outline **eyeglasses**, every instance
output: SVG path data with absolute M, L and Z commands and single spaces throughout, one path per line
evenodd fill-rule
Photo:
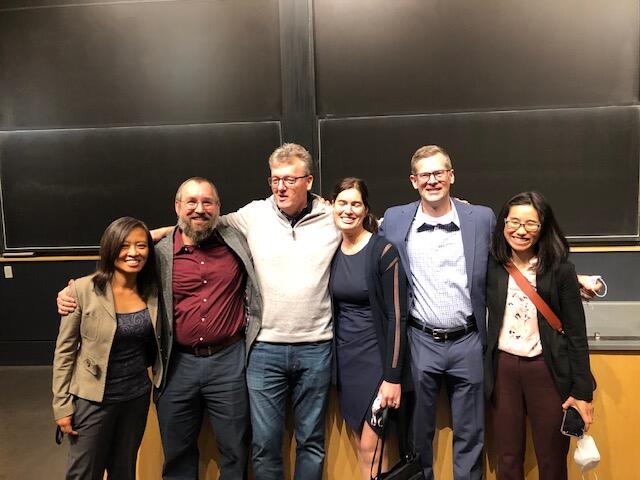
M 304 175 L 295 177 L 294 176 L 276 177 L 268 177 L 267 180 L 269 186 L 276 188 L 278 187 L 280 181 L 282 181 L 286 187 L 293 187 L 296 183 L 298 179 L 305 178 L 310 175 Z
M 529 221 L 522 223 L 516 219 L 505 218 L 504 221 L 506 228 L 513 231 L 518 230 L 521 226 L 524 227 L 525 231 L 529 233 L 535 233 L 540 230 L 541 224 L 537 223 L 534 221 Z
M 216 205 L 218 204 L 218 202 L 213 200 L 207 200 L 199 201 L 189 200 L 187 201 L 182 201 L 181 203 L 186 206 L 186 208 L 190 210 L 194 210 L 197 208 L 198 204 L 200 204 L 204 210 L 208 210 L 212 208 Z
M 416 173 L 412 175 L 421 181 L 428 182 L 432 175 L 436 181 L 443 181 L 445 178 L 447 173 L 453 169 L 442 169 L 444 170 L 439 170 L 431 172 L 426 172 Z

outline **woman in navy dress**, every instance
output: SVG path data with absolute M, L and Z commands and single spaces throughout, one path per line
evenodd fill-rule
M 400 406 L 403 363 L 406 339 L 407 297 L 407 280 L 396 249 L 382 237 L 377 235 L 377 220 L 370 212 L 367 187 L 363 180 L 355 178 L 345 178 L 336 186 L 333 196 L 334 220 L 337 227 L 342 233 L 342 242 L 333 259 L 330 284 L 333 302 L 336 352 L 338 398 L 343 417 L 354 433 L 358 442 L 358 456 L 363 478 L 368 480 L 378 435 L 377 427 L 372 426 L 372 403 L 379 396 L 381 406 L 396 409 Z M 387 459 L 383 457 L 383 469 L 387 468 Z

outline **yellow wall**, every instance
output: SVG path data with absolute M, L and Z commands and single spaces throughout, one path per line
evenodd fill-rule
M 600 480 L 640 480 L 640 418 L 640 409 L 635 401 L 640 395 L 640 354 L 604 352 L 591 354 L 592 370 L 598 381 L 598 388 L 595 394 L 595 421 L 590 433 L 594 436 L 602 457 L 602 461 L 596 471 Z M 332 392 L 330 403 L 330 412 L 327 424 L 327 457 L 324 478 L 332 480 L 350 480 L 358 478 L 355 448 L 344 423 L 337 412 L 336 397 Z M 162 452 L 154 407 L 151 408 L 147 428 L 139 456 L 138 478 L 142 480 L 161 479 Z M 436 455 L 435 472 L 437 480 L 452 480 L 450 417 L 443 393 L 441 397 L 438 419 L 438 428 L 434 442 Z M 201 465 L 201 478 L 209 480 L 219 478 L 216 462 L 218 456 L 212 432 L 206 421 L 200 437 Z M 291 437 L 291 425 L 289 425 L 285 445 L 286 470 L 285 479 L 290 480 L 295 454 L 295 443 Z M 539 479 L 532 444 L 529 436 L 525 468 L 527 480 Z M 569 480 L 581 480 L 580 472 L 571 459 L 576 441 L 572 440 L 569 465 Z M 486 459 L 485 464 L 486 479 L 495 479 L 495 466 Z M 489 458 L 491 453 L 491 432 L 487 433 Z M 596 478 L 592 475 L 585 478 Z

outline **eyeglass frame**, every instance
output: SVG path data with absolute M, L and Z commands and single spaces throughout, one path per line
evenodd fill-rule
M 298 180 L 304 178 L 309 177 L 310 174 L 299 176 L 293 176 L 277 177 L 271 176 L 267 178 L 267 182 L 270 187 L 278 187 L 281 180 L 286 187 L 291 187 L 295 186 Z
M 518 221 L 508 218 L 504 218 L 505 227 L 511 231 L 516 231 L 523 227 L 527 233 L 536 233 L 541 230 L 542 224 L 531 221 L 523 223 L 518 220 Z M 535 230 L 531 230 L 527 228 L 527 224 L 530 226 L 535 227 Z M 509 226 L 508 223 L 512 223 L 513 224 L 518 223 L 517 227 L 514 228 L 513 225 Z
M 441 182 L 445 180 L 445 174 L 454 170 L 451 168 L 449 169 L 441 169 L 430 172 L 423 172 L 410 174 L 417 179 L 416 180 L 428 182 L 433 177 L 437 182 Z M 441 178 L 437 178 L 439 174 Z
M 189 210 L 193 210 L 197 209 L 198 205 L 201 205 L 204 210 L 209 210 L 220 203 L 218 200 L 211 200 L 213 201 L 205 200 L 196 201 L 192 200 L 180 200 L 179 202 L 185 206 Z

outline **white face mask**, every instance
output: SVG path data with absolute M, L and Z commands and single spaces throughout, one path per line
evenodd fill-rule
M 585 434 L 577 440 L 576 448 L 574 454 L 574 461 L 580 468 L 583 473 L 596 467 L 600 461 L 600 455 L 593 438 L 589 434 Z

